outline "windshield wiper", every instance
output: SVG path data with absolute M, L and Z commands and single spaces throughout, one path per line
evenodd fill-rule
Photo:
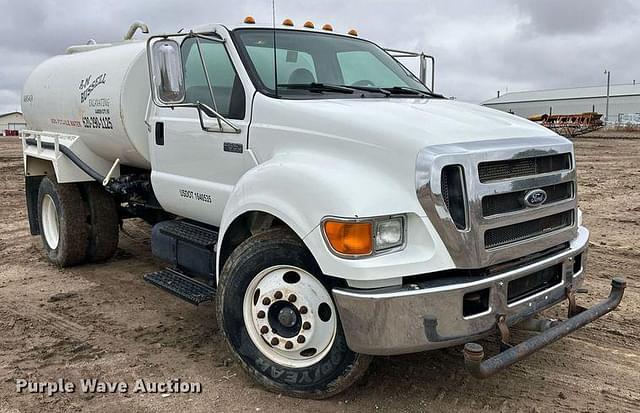
M 340 85 L 343 87 L 349 88 L 362 91 L 385 94 L 384 95 L 388 97 L 392 94 L 388 91 L 382 88 L 373 86 L 366 86 Z
M 311 82 L 313 83 L 295 84 L 279 84 L 277 88 L 296 89 L 303 90 L 307 90 L 311 92 L 334 92 L 348 94 L 352 94 L 355 92 L 352 88 L 344 86 Z
M 442 95 L 427 91 L 413 88 L 405 86 L 395 86 L 388 88 L 382 88 L 387 91 L 393 94 L 404 94 L 419 95 L 432 97 L 437 98 L 446 98 Z

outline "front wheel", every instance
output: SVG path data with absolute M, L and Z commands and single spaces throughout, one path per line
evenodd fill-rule
M 362 355 L 349 350 L 330 292 L 330 288 L 310 253 L 296 236 L 285 228 L 274 228 L 251 237 L 234 250 L 224 266 L 218 286 L 217 308 L 218 322 L 229 346 L 250 376 L 270 390 L 297 397 L 320 398 L 329 397 L 346 389 L 364 374 L 371 360 L 370 356 Z

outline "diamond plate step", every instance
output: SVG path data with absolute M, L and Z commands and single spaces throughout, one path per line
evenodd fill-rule
M 192 243 L 196 245 L 204 247 L 213 251 L 217 242 L 218 236 L 218 232 L 181 220 L 175 220 L 173 221 L 167 221 L 158 225 L 161 225 L 160 232 L 180 240 Z
M 168 268 L 166 269 L 150 273 L 144 276 L 144 280 L 161 288 L 190 303 L 196 305 L 207 301 L 211 301 L 215 298 L 216 289 L 172 269 Z

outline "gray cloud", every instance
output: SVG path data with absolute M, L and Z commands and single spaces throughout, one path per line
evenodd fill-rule
M 531 1 L 521 0 L 516 3 L 527 23 L 534 32 L 551 35 L 571 33 L 593 33 L 608 26 L 612 23 L 618 24 L 629 21 L 637 15 L 637 7 L 630 0 L 617 0 L 605 2 L 598 0 L 564 1 L 550 0 L 541 0 Z
M 276 0 L 278 22 L 288 16 L 300 25 L 309 18 L 319 24 L 330 21 L 339 32 L 356 27 L 361 35 L 387 47 L 425 51 L 437 57 L 436 90 L 466 101 L 478 102 L 494 96 L 497 90 L 506 91 L 602 84 L 604 69 L 612 70 L 614 83 L 627 83 L 640 78 L 640 60 L 637 56 L 637 40 L 640 36 L 640 25 L 636 25 L 640 4 L 626 0 L 603 2 L 596 0 L 546 0 L 528 1 L 488 0 L 480 2 L 474 0 L 442 1 L 401 0 L 397 1 L 368 0 L 305 2 L 303 6 L 295 0 Z M 177 2 L 106 0 L 101 1 L 71 0 L 63 2 L 51 0 L 0 1 L 4 21 L 0 29 L 0 53 L 4 58 L 0 66 L 0 112 L 15 110 L 19 103 L 21 86 L 31 70 L 47 57 L 61 53 L 71 44 L 82 44 L 92 37 L 100 42 L 119 40 L 132 20 L 144 20 L 154 32 L 171 32 L 209 22 L 236 23 L 249 13 L 262 22 L 271 22 L 271 1 L 236 0 L 232 2 L 204 0 Z

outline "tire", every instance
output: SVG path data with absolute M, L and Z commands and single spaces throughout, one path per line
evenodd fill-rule
M 119 238 L 119 217 L 116 202 L 112 196 L 96 183 L 88 183 L 83 185 L 83 189 L 86 201 L 87 209 L 89 216 L 89 231 L 88 244 L 86 254 L 86 259 L 91 262 L 98 262 L 106 260 L 113 257 L 117 249 Z
M 231 351 L 240 362 L 245 371 L 256 381 L 271 391 L 295 397 L 320 399 L 330 397 L 343 391 L 362 377 L 368 368 L 372 357 L 353 352 L 349 348 L 330 294 L 330 286 L 311 254 L 297 236 L 285 228 L 273 228 L 249 238 L 236 248 L 226 261 L 219 280 L 216 304 L 218 324 Z M 288 326 L 279 324 L 283 305 L 296 309 L 287 312 L 298 315 L 292 319 L 284 318 Z M 300 335 L 308 334 L 308 341 L 300 344 Z M 268 296 L 273 299 L 267 309 L 264 299 Z M 317 348 L 307 348 L 318 340 L 322 345 Z M 274 346 L 271 337 L 280 337 L 279 343 Z M 298 291 L 297 298 L 292 298 L 289 291 Z M 316 308 L 314 302 L 318 298 L 323 303 Z M 333 309 L 323 315 L 321 307 Z M 266 287 L 262 290 L 257 289 L 253 295 L 255 285 Z M 287 337 L 276 335 L 276 327 L 283 330 L 277 332 Z M 261 317 L 258 308 L 266 308 Z M 309 320 L 312 324 L 305 325 L 302 320 Z M 293 273 L 293 280 L 284 278 Z M 269 327 L 257 325 L 268 322 Z M 274 289 L 266 288 L 269 282 Z M 330 341 L 328 331 L 333 331 Z M 299 291 L 307 291 L 305 297 Z M 273 313 L 276 308 L 282 309 Z
M 38 196 L 38 216 L 41 236 L 45 254 L 50 261 L 60 267 L 68 267 L 82 263 L 85 259 L 88 242 L 89 227 L 87 223 L 87 216 L 84 202 L 77 184 L 59 184 L 49 178 L 45 177 L 40 184 Z

